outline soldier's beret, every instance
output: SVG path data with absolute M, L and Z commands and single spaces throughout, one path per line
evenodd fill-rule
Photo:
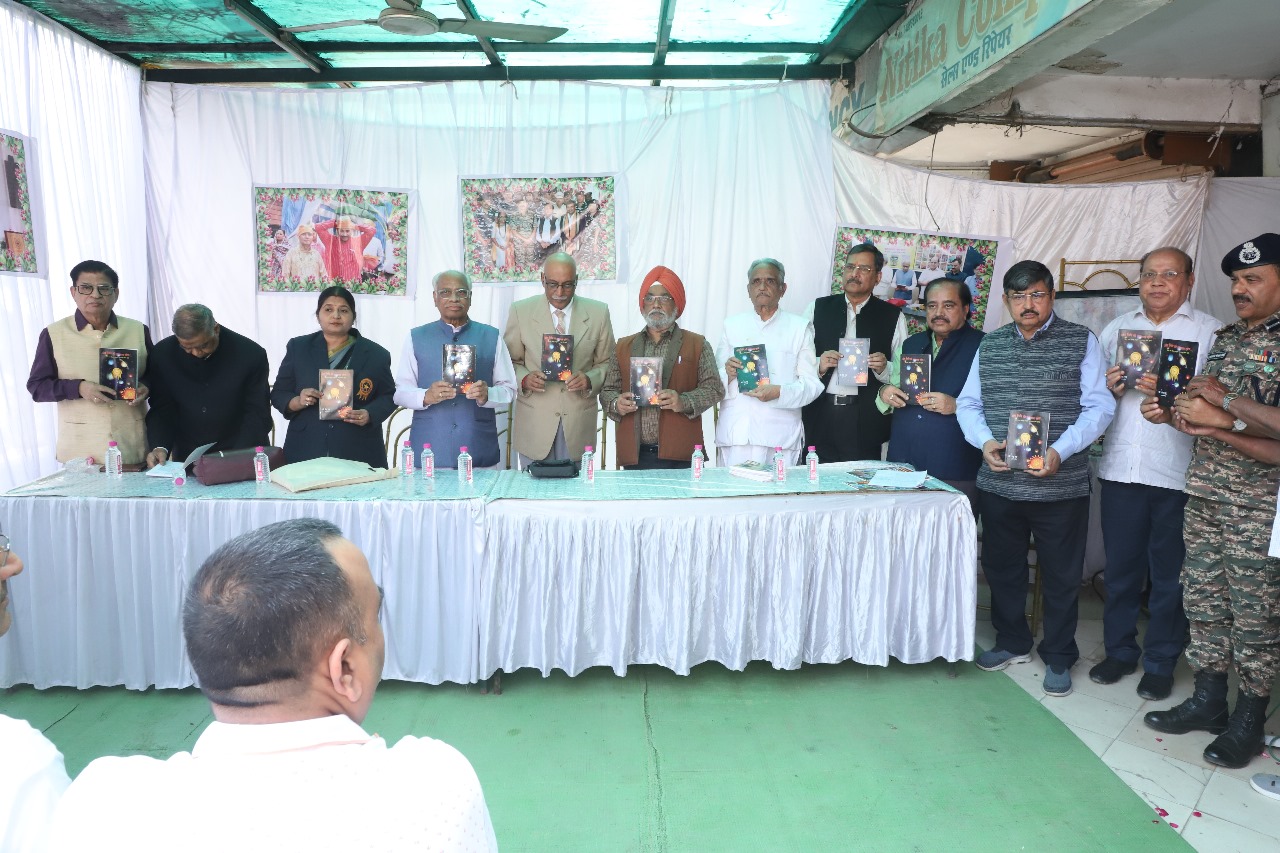
M 1223 273 L 1229 276 L 1236 270 L 1270 264 L 1280 264 L 1280 234 L 1267 232 L 1228 251 L 1222 261 L 1221 266 Z

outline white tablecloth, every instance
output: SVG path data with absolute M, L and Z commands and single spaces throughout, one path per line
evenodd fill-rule
M 780 669 L 847 659 L 884 666 L 890 657 L 906 662 L 969 660 L 973 657 L 976 595 L 975 524 L 965 496 L 949 492 L 916 492 L 897 494 L 841 494 L 688 500 L 595 502 L 500 500 L 485 506 L 485 551 L 480 563 L 480 676 L 532 666 L 545 674 L 557 668 L 574 675 L 591 666 L 606 665 L 621 675 L 631 663 L 656 663 L 683 675 L 698 663 L 714 660 L 739 671 L 751 660 L 767 660 Z

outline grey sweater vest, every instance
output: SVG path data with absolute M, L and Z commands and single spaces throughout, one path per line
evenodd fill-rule
M 987 425 L 997 440 L 1005 440 L 1010 411 L 1044 411 L 1050 414 L 1047 448 L 1081 415 L 1081 364 L 1086 353 L 1089 333 L 1088 329 L 1055 316 L 1047 329 L 1029 341 L 1024 339 L 1014 323 L 1010 323 L 989 334 L 983 339 L 979 352 L 979 362 L 982 401 Z M 1037 478 L 1023 471 L 994 472 L 984 461 L 978 473 L 977 488 L 1012 500 L 1053 501 L 1087 496 L 1090 490 L 1087 449 L 1063 460 L 1057 474 L 1044 478 Z

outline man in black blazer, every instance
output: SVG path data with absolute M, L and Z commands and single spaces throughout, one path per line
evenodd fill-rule
M 171 336 L 155 344 L 148 367 L 151 394 L 146 423 L 150 451 L 145 459 L 149 468 L 173 458 L 184 459 L 195 448 L 213 441 L 215 450 L 241 449 L 268 444 L 271 425 L 268 397 L 268 363 L 266 351 L 255 342 L 217 324 L 209 308 L 199 304 L 182 305 L 174 314 Z

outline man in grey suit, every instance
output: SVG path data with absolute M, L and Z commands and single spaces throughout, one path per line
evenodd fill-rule
M 579 458 L 587 444 L 595 444 L 597 400 L 615 343 L 608 307 L 604 303 L 576 296 L 577 274 L 575 259 L 566 253 L 555 253 L 546 258 L 541 275 L 544 294 L 517 301 L 512 307 L 503 336 L 516 371 L 518 390 L 514 410 L 513 445 L 520 455 L 521 468 L 533 460 Z M 569 377 L 564 380 L 548 380 L 541 369 L 545 334 L 570 334 L 574 340 Z

